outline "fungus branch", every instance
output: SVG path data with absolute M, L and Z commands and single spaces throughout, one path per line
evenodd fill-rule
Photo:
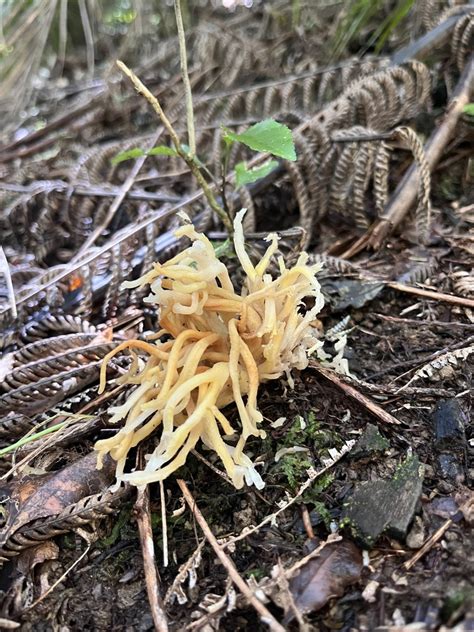
M 260 262 L 254 267 L 245 250 L 241 211 L 236 216 L 234 238 L 235 250 L 246 276 L 241 294 L 236 293 L 225 265 L 217 258 L 211 242 L 191 225 L 185 225 L 176 232 L 177 237 L 190 237 L 192 245 L 164 264 L 155 263 L 152 270 L 136 281 L 124 283 L 125 288 L 150 285 L 151 293 L 144 301 L 159 306 L 160 329 L 151 341 L 131 340 L 123 342 L 104 359 L 101 371 L 101 391 L 105 388 L 107 363 L 117 353 L 129 348 L 133 358 L 130 370 L 121 380 L 137 386 L 125 403 L 113 409 L 112 423 L 125 419 L 124 426 L 112 437 L 96 442 L 100 462 L 107 452 L 117 461 L 117 479 L 139 485 L 162 480 L 185 463 L 188 454 L 200 440 L 218 454 L 235 487 L 254 484 L 260 489 L 264 483 L 248 456 L 243 452 L 247 439 L 252 436 L 265 437 L 265 432 L 259 426 L 263 418 L 257 407 L 257 396 L 260 383 L 286 374 L 291 384 L 291 368 L 307 368 L 310 353 L 321 346 L 315 320 L 324 303 L 316 275 L 320 265 L 307 265 L 308 255 L 303 252 L 291 269 L 279 258 L 279 275 L 274 279 L 266 270 L 279 244 L 276 235 L 269 236 L 270 244 Z M 160 427 L 161 436 L 144 469 L 130 473 L 124 471 L 128 452 Z M 236 431 L 222 410 L 232 402 L 236 403 L 241 427 Z M 314 300 L 314 306 L 303 314 L 300 310 L 304 298 Z M 144 353 L 147 357 L 145 364 L 137 356 Z

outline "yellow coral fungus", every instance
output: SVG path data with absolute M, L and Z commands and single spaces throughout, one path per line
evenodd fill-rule
M 136 281 L 123 284 L 129 288 L 150 284 L 151 294 L 144 300 L 159 307 L 160 330 L 152 342 L 136 340 L 124 342 L 105 357 L 101 370 L 101 393 L 105 388 L 107 363 L 114 355 L 128 347 L 135 359 L 123 380 L 137 386 L 124 404 L 113 409 L 112 422 L 126 421 L 123 426 L 113 437 L 96 442 L 100 462 L 107 452 L 117 461 L 117 479 L 139 485 L 162 480 L 185 463 L 188 454 L 199 440 L 218 454 L 228 474 L 238 489 L 246 482 L 261 488 L 264 484 L 250 459 L 243 451 L 249 436 L 266 436 L 260 426 L 263 418 L 256 405 L 260 382 L 280 377 L 284 372 L 291 380 L 291 368 L 306 369 L 309 354 L 320 345 L 314 322 L 323 305 L 323 299 L 316 276 L 320 266 L 308 266 L 306 253 L 302 253 L 294 267 L 286 268 L 283 258 L 279 258 L 279 275 L 274 279 L 267 271 L 271 258 L 277 250 L 278 240 L 276 235 L 269 236 L 270 245 L 260 262 L 254 267 L 245 250 L 241 211 L 235 219 L 235 250 L 246 276 L 241 293 L 236 293 L 226 267 L 217 257 L 210 241 L 190 224 L 177 229 L 177 236 L 191 238 L 192 245 L 164 264 L 154 264 L 153 269 Z M 158 429 L 162 430 L 156 448 L 146 457 L 147 463 L 142 471 L 123 473 L 128 451 Z M 236 403 L 240 419 L 239 428 L 234 429 L 222 411 L 231 401 Z M 302 300 L 313 296 L 314 306 L 303 314 Z M 134 351 L 148 355 L 145 365 L 140 364 Z M 158 338 L 167 334 L 173 339 L 162 342 Z M 229 443 L 235 433 L 238 437 L 236 445 Z

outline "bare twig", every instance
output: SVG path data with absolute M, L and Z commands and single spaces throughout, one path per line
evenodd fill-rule
M 19 628 L 21 624 L 12 620 L 1 617 L 0 618 L 0 628 L 6 630 L 10 630 L 17 629 Z
M 164 483 L 161 479 L 159 482 L 160 496 L 161 511 L 162 525 L 162 534 L 163 556 L 163 566 L 166 568 L 168 565 L 169 558 L 168 551 L 167 519 L 166 512 L 166 497 L 165 492 Z
M 86 43 L 87 61 L 87 65 L 89 76 L 92 80 L 94 73 L 94 60 L 95 56 L 94 45 L 92 30 L 86 5 L 85 0 L 78 0 L 79 7 L 81 20 L 82 24 Z
M 454 321 L 440 321 L 436 320 L 432 321 L 397 317 L 385 315 L 380 313 L 375 313 L 374 316 L 383 320 L 393 322 L 410 325 L 425 327 L 429 328 L 432 327 L 439 327 L 449 329 L 453 328 L 474 329 L 474 323 L 462 323 Z
M 88 545 L 84 551 L 78 558 L 58 579 L 37 599 L 26 609 L 30 610 L 33 608 L 46 598 L 66 577 L 81 561 L 85 557 L 89 551 L 92 545 Z
M 191 511 L 195 517 L 204 534 L 211 545 L 220 561 L 227 571 L 230 577 L 233 582 L 259 614 L 263 622 L 267 624 L 272 631 L 277 632 L 285 632 L 285 628 L 277 621 L 262 602 L 258 600 L 247 584 L 238 572 L 232 560 L 225 552 L 223 548 L 218 542 L 208 525 L 204 517 L 197 506 L 195 501 L 191 493 L 184 480 L 178 478 L 177 482 Z
M 453 519 L 448 519 L 422 546 L 413 556 L 411 559 L 406 562 L 403 565 L 406 570 L 410 570 L 416 563 L 420 559 L 438 542 L 446 531 L 451 527 L 453 523 Z
M 411 294 L 425 298 L 467 307 L 474 308 L 474 299 L 470 299 L 466 297 L 462 297 L 424 289 L 396 282 L 388 282 L 387 286 L 398 291 Z
M 340 257 L 345 258 L 350 258 L 366 247 L 376 249 L 380 248 L 387 235 L 401 222 L 410 209 L 417 195 L 418 187 L 419 170 L 414 164 L 405 175 L 392 196 L 382 216 L 374 223 L 370 229 L 345 252 Z M 474 54 L 467 63 L 447 108 L 444 119 L 441 124 L 433 133 L 424 149 L 425 157 L 431 171 L 439 160 L 445 147 L 452 137 L 456 126 L 465 106 L 469 102 L 470 96 L 474 88 Z
M 146 98 L 158 115 L 162 123 L 168 132 L 178 155 L 185 161 L 202 190 L 210 206 L 222 221 L 230 236 L 233 234 L 233 226 L 229 217 L 225 211 L 217 201 L 211 188 L 205 179 L 197 162 L 195 156 L 184 151 L 178 136 L 170 121 L 166 116 L 158 100 L 135 74 L 122 61 L 118 60 L 117 65 L 132 82 L 136 89 L 142 96 Z
M 155 562 L 154 545 L 152 531 L 149 498 L 149 489 L 147 485 L 138 488 L 137 499 L 135 503 L 134 510 L 138 526 L 143 558 L 145 578 L 147 593 L 156 632 L 168 632 L 168 625 L 166 615 L 164 611 L 159 591 L 159 577 Z
M 353 387 L 347 384 L 334 372 L 321 366 L 315 362 L 311 362 L 310 366 L 341 389 L 345 393 L 358 402 L 363 406 L 371 413 L 384 423 L 399 425 L 401 422 L 393 416 L 357 390 Z
M 8 261 L 5 254 L 2 246 L 0 246 L 0 271 L 3 275 L 6 283 L 9 303 L 11 312 L 13 319 L 16 319 L 17 313 L 16 303 L 13 285 L 9 266 Z
M 180 0 L 174 0 L 174 5 L 176 20 L 180 53 L 180 63 L 183 82 L 185 91 L 188 139 L 191 157 L 194 157 L 196 153 L 196 148 L 194 118 L 192 95 L 191 86 L 189 78 L 187 62 L 187 56 L 185 36 L 181 8 L 181 4 Z

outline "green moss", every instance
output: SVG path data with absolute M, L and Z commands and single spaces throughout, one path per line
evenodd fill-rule
M 128 537 L 124 537 L 124 532 L 130 521 L 131 513 L 131 507 L 124 507 L 120 512 L 116 521 L 111 531 L 110 535 L 106 537 L 99 541 L 98 545 L 104 548 L 108 548 L 115 544 L 120 538 L 127 539 L 131 539 Z
M 253 577 L 257 582 L 265 577 L 267 574 L 265 570 L 261 568 L 252 568 L 245 571 L 244 576 L 248 578 Z
M 306 456 L 301 455 L 305 453 L 298 453 L 294 454 L 288 454 L 283 456 L 278 464 L 280 470 L 283 474 L 290 488 L 294 491 L 298 488 L 307 477 L 307 469 L 311 467 L 312 463 Z

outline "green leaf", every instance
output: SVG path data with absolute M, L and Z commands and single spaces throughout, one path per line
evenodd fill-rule
M 138 148 L 134 148 L 129 150 L 122 152 L 113 157 L 111 161 L 112 165 L 120 164 L 119 163 L 130 159 L 134 159 L 139 157 L 145 155 L 145 150 Z
M 224 139 L 241 142 L 253 150 L 261 152 L 267 152 L 279 157 L 292 161 L 296 160 L 295 146 L 292 137 L 291 130 L 286 126 L 271 119 L 267 119 L 252 126 L 242 133 L 238 134 L 228 131 Z
M 159 155 L 172 156 L 176 156 L 177 154 L 176 150 L 173 148 L 164 145 L 160 145 L 152 148 L 146 152 L 145 151 L 146 155 L 150 156 Z
M 463 112 L 471 116 L 474 116 L 474 103 L 470 103 L 463 107 Z
M 262 165 L 249 170 L 244 162 L 237 163 L 235 167 L 236 177 L 236 183 L 238 187 L 255 182 L 267 176 L 274 168 L 278 166 L 278 162 L 274 160 L 269 160 Z

